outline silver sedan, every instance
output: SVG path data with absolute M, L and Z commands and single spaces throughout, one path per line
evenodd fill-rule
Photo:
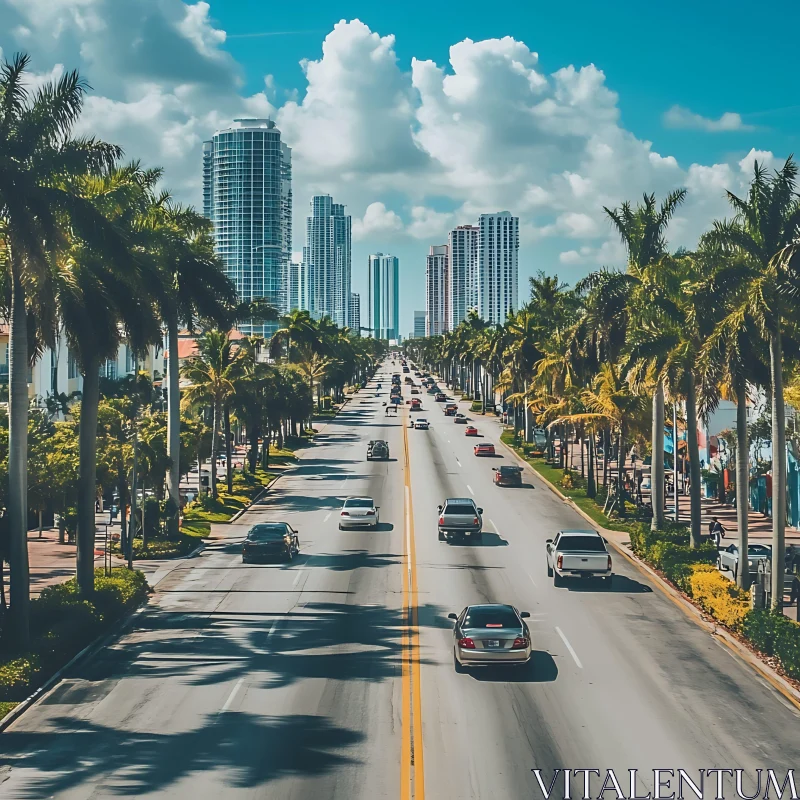
M 464 668 L 472 666 L 485 666 L 499 664 L 527 664 L 531 657 L 532 647 L 530 631 L 524 620 L 531 615 L 527 612 L 520 612 L 512 606 L 503 604 L 483 604 L 466 607 L 459 616 L 451 612 L 449 618 L 455 620 L 453 633 L 454 661 L 456 672 L 462 672 Z

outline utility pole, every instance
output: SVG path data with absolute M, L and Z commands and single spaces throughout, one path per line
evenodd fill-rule
M 138 399 L 137 390 L 138 374 L 139 370 L 138 365 L 138 354 L 134 353 L 134 397 L 133 432 L 132 430 L 133 442 L 133 456 L 131 490 L 131 518 L 129 528 L 127 545 L 128 547 L 127 559 L 128 563 L 128 569 L 133 569 L 133 542 L 136 530 L 137 490 L 137 472 L 138 438 L 137 420 L 138 414 Z

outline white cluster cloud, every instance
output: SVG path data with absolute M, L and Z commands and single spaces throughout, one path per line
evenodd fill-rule
M 755 128 L 744 123 L 740 114 L 733 112 L 725 112 L 717 119 L 708 118 L 693 112 L 686 108 L 676 105 L 670 108 L 664 115 L 664 124 L 671 128 L 694 129 L 709 132 L 722 132 L 752 130 Z
M 378 249 L 383 241 L 441 243 L 451 225 L 472 222 L 479 213 L 508 209 L 520 215 L 523 246 L 553 242 L 559 263 L 588 269 L 603 263 L 619 263 L 622 253 L 602 209 L 653 191 L 659 196 L 678 186 L 687 186 L 690 195 L 669 235 L 673 244 L 691 246 L 712 218 L 728 213 L 725 190 L 743 191 L 755 159 L 774 165 L 772 153 L 754 151 L 731 163 L 682 165 L 622 127 L 617 97 L 597 65 L 567 66 L 549 75 L 541 69 L 537 53 L 511 36 L 477 42 L 467 39 L 451 46 L 447 65 L 412 58 L 411 64 L 399 64 L 393 35 L 380 35 L 358 20 L 337 23 L 324 39 L 320 57 L 302 62 L 307 84 L 281 104 L 272 76 L 265 75 L 263 91 L 243 97 L 241 68 L 224 49 L 227 34 L 213 24 L 213 3 L 169 0 L 0 0 L 0 45 L 7 54 L 21 47 L 31 52 L 42 77 L 77 66 L 93 86 L 82 128 L 123 145 L 129 156 L 166 167 L 166 182 L 183 201 L 200 201 L 201 141 L 236 116 L 273 116 L 293 151 L 295 208 L 299 219 L 312 192 L 329 191 L 350 207 L 355 241 Z M 732 111 L 712 121 L 676 105 L 665 114 L 664 124 L 712 132 L 748 129 Z M 305 226 L 295 224 L 299 239 Z

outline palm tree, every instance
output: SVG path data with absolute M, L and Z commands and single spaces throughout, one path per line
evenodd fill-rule
M 75 237 L 71 247 L 57 261 L 58 305 L 69 345 L 80 366 L 83 378 L 79 438 L 80 461 L 78 499 L 77 578 L 82 595 L 90 595 L 94 587 L 94 559 L 97 433 L 100 380 L 100 369 L 107 359 L 116 357 L 121 343 L 125 337 L 133 349 L 139 351 L 160 340 L 160 324 L 147 288 L 158 284 L 158 274 L 146 272 L 147 261 L 134 258 L 126 249 L 116 259 L 108 257 L 104 249 L 95 247 L 92 240 Z M 121 231 L 131 231 L 140 215 L 154 175 L 143 171 L 134 164 L 124 168 L 119 168 L 102 177 L 85 176 L 75 182 L 76 190 Z
M 88 238 L 113 238 L 108 225 L 96 209 L 73 190 L 70 179 L 85 173 L 100 174 L 113 167 L 122 152 L 116 147 L 94 139 L 71 137 L 81 113 L 87 85 L 76 72 L 67 72 L 57 81 L 48 81 L 31 94 L 26 73 L 30 57 L 20 54 L 0 65 L 0 220 L 6 232 L 7 269 L 11 291 L 9 354 L 9 495 L 8 507 L 10 544 L 12 630 L 23 647 L 28 640 L 29 578 L 27 547 L 27 486 L 26 482 L 28 397 L 27 374 L 29 364 L 28 317 L 34 310 L 47 339 L 52 339 L 53 294 L 49 278 L 50 254 L 67 246 L 64 231 L 68 225 Z
M 273 333 L 270 342 L 270 355 L 276 359 L 285 347 L 287 363 L 292 361 L 292 346 L 306 345 L 316 348 L 320 345 L 319 333 L 315 322 L 309 312 L 295 309 L 283 317 L 280 322 L 281 327 Z
M 754 174 L 747 197 L 743 199 L 728 191 L 728 198 L 736 213 L 733 220 L 716 221 L 713 228 L 704 238 L 704 243 L 721 248 L 725 252 L 741 255 L 753 263 L 754 273 L 747 286 L 745 306 L 733 307 L 728 314 L 733 318 L 749 311 L 769 345 L 772 406 L 772 602 L 776 608 L 782 608 L 786 514 L 786 464 L 785 409 L 783 391 L 783 333 L 788 322 L 796 323 L 796 304 L 789 301 L 797 285 L 796 263 L 785 255 L 800 236 L 800 199 L 796 194 L 797 166 L 790 155 L 782 168 L 770 176 L 762 164 L 754 163 Z
M 616 229 L 628 253 L 628 272 L 634 279 L 639 280 L 644 269 L 664 256 L 667 251 L 665 235 L 666 229 L 677 208 L 686 196 L 686 190 L 682 189 L 670 193 L 659 208 L 656 204 L 655 195 L 644 195 L 642 204 L 633 209 L 627 201 L 618 209 L 603 208 Z M 653 395 L 652 422 L 652 450 L 651 485 L 653 513 L 652 527 L 655 531 L 664 525 L 664 389 L 662 381 L 657 381 Z
M 245 351 L 240 347 L 234 346 L 227 332 L 211 329 L 197 338 L 198 355 L 191 358 L 181 368 L 182 376 L 190 382 L 183 399 L 184 406 L 194 406 L 205 403 L 210 403 L 212 407 L 211 484 L 212 499 L 216 500 L 218 496 L 216 476 L 217 447 L 223 408 L 235 395 L 235 383 L 242 373 Z

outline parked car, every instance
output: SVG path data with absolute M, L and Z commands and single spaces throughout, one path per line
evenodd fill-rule
M 465 429 L 465 436 L 478 436 L 478 429 L 472 425 L 468 425 Z
M 384 460 L 389 460 L 389 448 L 388 443 L 384 440 L 376 440 L 369 443 L 367 451 L 367 460 L 373 460 L 377 459 Z
M 347 528 L 360 527 L 368 527 L 373 529 L 377 529 L 379 522 L 379 507 L 376 506 L 373 499 L 369 497 L 348 497 L 345 501 L 340 513 L 339 529 L 342 530 Z
M 495 456 L 495 446 L 491 443 L 481 443 L 474 446 L 473 451 L 475 456 Z
M 466 538 L 480 541 L 482 534 L 482 517 L 483 509 L 476 506 L 475 502 L 470 498 L 450 498 L 445 501 L 444 505 L 438 506 L 439 517 L 438 522 L 438 532 L 440 541 L 462 540 Z
M 242 563 L 249 563 L 253 561 L 278 559 L 287 561 L 291 561 L 299 552 L 299 539 L 297 533 L 287 522 L 269 522 L 254 525 L 248 532 L 242 546 Z
M 466 415 L 457 413 L 454 417 L 454 423 L 459 424 L 467 424 L 469 419 Z
M 522 486 L 522 468 L 517 466 L 509 465 L 502 466 L 493 468 L 494 474 L 494 481 L 495 485 L 500 486 L 513 487 Z
M 453 643 L 454 666 L 457 673 L 468 667 L 503 664 L 512 665 L 524 665 L 530 661 L 532 650 L 531 632 L 524 620 L 530 617 L 529 612 L 520 612 L 512 606 L 501 604 L 480 604 L 466 607 L 459 615 L 452 613 L 447 618 L 454 620 Z
M 609 586 L 613 576 L 611 556 L 608 552 L 605 541 L 599 533 L 593 530 L 567 530 L 558 532 L 555 539 L 546 539 L 547 576 L 553 578 L 554 586 L 561 586 L 565 577 L 574 577 L 584 579 L 599 578 Z
M 740 552 L 738 544 L 732 543 L 728 547 L 720 549 L 717 558 L 717 566 L 720 570 L 732 572 L 734 582 L 738 577 L 740 558 Z M 757 574 L 759 562 L 766 560 L 771 558 L 771 547 L 763 544 L 750 544 L 747 551 L 748 559 L 748 567 L 751 578 Z
M 414 422 L 414 428 L 418 430 L 429 430 L 429 423 L 427 419 L 420 417 Z

